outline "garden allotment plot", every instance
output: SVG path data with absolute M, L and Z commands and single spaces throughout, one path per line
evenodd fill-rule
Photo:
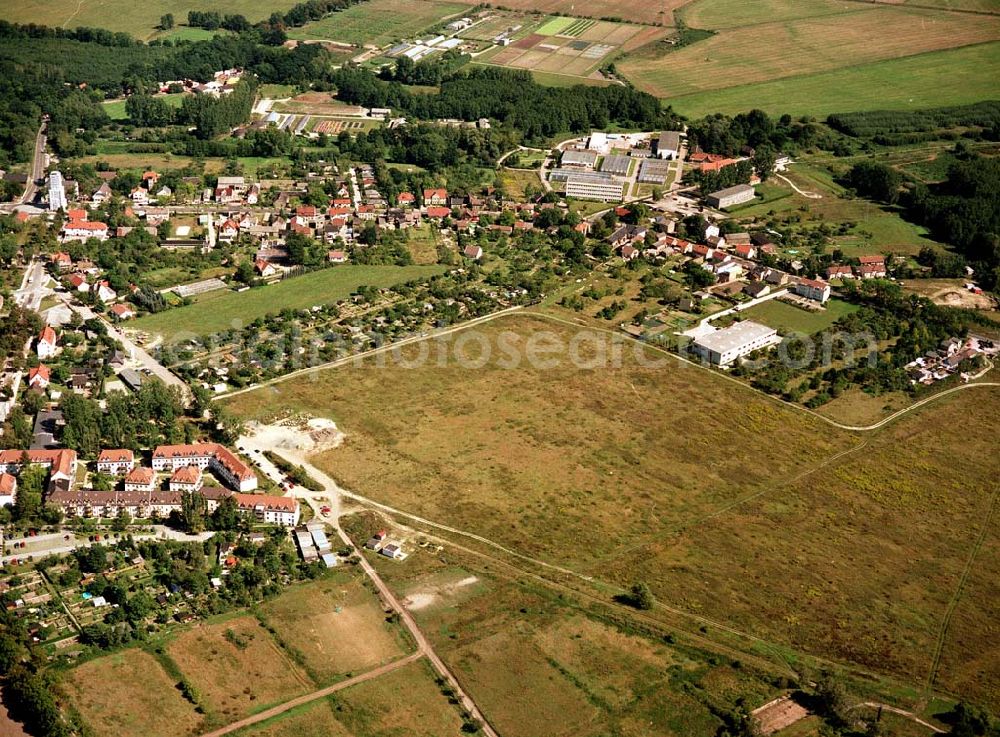
M 591 77 L 613 55 L 620 51 L 636 48 L 665 33 L 664 29 L 589 19 L 566 17 L 549 17 L 531 24 L 526 24 L 511 36 L 512 43 L 484 55 L 480 60 L 485 63 L 553 74 L 584 78 Z

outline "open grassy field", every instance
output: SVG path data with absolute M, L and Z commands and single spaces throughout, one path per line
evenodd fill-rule
M 467 10 L 469 6 L 454 2 L 440 2 L 436 0 L 419 0 L 415 2 L 404 0 L 371 0 L 301 27 L 288 30 L 289 38 L 305 40 L 322 39 L 358 45 L 369 44 L 380 46 L 415 35 L 446 18 Z
M 200 735 L 203 717 L 196 713 L 194 706 L 183 698 L 175 683 L 161 667 L 154 657 L 139 649 L 128 649 L 83 664 L 69 671 L 62 681 L 72 707 L 78 712 L 97 737 L 148 737 L 152 735 Z
M 178 24 L 186 21 L 188 11 L 216 11 L 222 14 L 242 14 L 253 23 L 266 18 L 274 11 L 284 12 L 296 4 L 296 0 L 275 0 L 266 5 L 254 5 L 241 0 L 157 0 L 153 2 L 137 3 L 126 0 L 82 0 L 72 3 L 61 0 L 20 0 L 0 3 L 0 18 L 19 23 L 33 23 L 55 27 L 98 27 L 127 33 L 144 40 L 156 36 L 161 16 L 166 13 L 173 13 Z
M 857 310 L 857 306 L 837 299 L 830 300 L 826 305 L 827 309 L 821 312 L 811 312 L 788 303 L 773 299 L 755 306 L 741 314 L 748 319 L 764 323 L 783 332 L 795 332 L 813 334 L 830 326 L 839 318 Z
M 740 207 L 733 216 L 742 221 L 766 220 L 773 216 L 794 216 L 806 223 L 851 224 L 846 234 L 833 237 L 829 250 L 839 249 L 849 257 L 887 251 L 903 255 L 915 255 L 924 247 L 943 247 L 928 236 L 925 227 L 906 221 L 898 211 L 861 199 L 849 199 L 843 196 L 846 192 L 835 180 L 834 175 L 823 162 L 807 157 L 793 165 L 784 175 L 804 191 L 821 195 L 819 199 L 808 198 L 793 191 L 785 181 L 774 177 L 767 182 L 767 187 L 775 195 L 771 201 Z M 782 189 L 787 196 L 777 196 Z
M 728 657 L 695 649 L 680 639 L 641 635 L 608 619 L 608 609 L 582 607 L 570 597 L 558 597 L 529 581 L 498 574 L 495 567 L 449 550 L 446 560 L 422 555 L 403 566 L 378 564 L 389 585 L 408 597 L 413 614 L 438 651 L 455 670 L 500 732 L 511 737 L 617 735 L 624 737 L 706 737 L 717 734 L 721 723 L 710 705 L 744 698 L 753 705 L 765 703 L 775 692 L 767 677 L 746 660 L 736 668 Z M 432 602 L 426 602 L 427 592 L 437 592 Z M 474 564 L 474 571 L 456 566 Z
M 409 280 L 423 278 L 443 271 L 443 267 L 432 265 L 400 267 L 392 266 L 360 266 L 346 265 L 313 272 L 241 293 L 224 290 L 210 293 L 194 304 L 146 316 L 134 322 L 132 327 L 163 336 L 168 339 L 187 333 L 204 335 L 227 329 L 238 323 L 244 325 L 266 314 L 279 312 L 284 309 L 304 309 L 314 305 L 332 303 L 348 297 L 362 285 L 385 287 Z
M 200 168 L 203 163 L 190 157 L 168 153 L 101 153 L 72 159 L 73 163 L 86 164 L 95 164 L 103 162 L 113 169 L 132 169 L 142 171 L 149 169 L 155 169 L 159 171 L 166 169 L 181 169 L 194 165 Z M 223 170 L 225 162 L 219 159 L 203 161 L 205 173 L 217 173 Z
M 104 110 L 112 120 L 125 120 L 129 118 L 126 111 L 126 100 L 122 99 L 104 103 Z M 172 107 L 180 108 L 182 102 L 184 97 L 184 93 L 176 93 L 156 96 Z
M 343 576 L 291 588 L 262 607 L 262 613 L 266 621 L 280 633 L 282 638 L 303 656 L 303 664 L 320 686 L 349 672 L 357 673 L 393 660 L 404 654 L 396 632 L 388 625 L 375 597 L 364 587 L 361 578 Z
M 996 77 L 1000 62 L 1000 42 L 978 45 L 847 67 L 841 69 L 672 97 L 667 101 L 679 112 L 688 116 L 697 117 L 719 112 L 734 114 L 756 108 L 775 115 L 788 114 L 823 117 L 831 113 L 879 109 L 912 110 L 971 103 L 996 97 Z
M 729 29 L 760 24 L 775 23 L 858 11 L 865 8 L 847 0 L 759 0 L 749 3 L 738 0 L 695 0 L 683 6 L 679 13 L 685 24 L 691 28 L 717 30 Z
M 1000 36 L 1000 18 L 988 16 L 893 6 L 861 6 L 856 11 L 784 21 L 766 22 L 723 30 L 712 37 L 667 54 L 638 54 L 622 60 L 619 67 L 637 86 L 660 97 L 668 98 L 795 77 L 802 77 L 892 59 L 997 40 Z M 880 43 L 872 43 L 873 28 L 879 28 Z
M 378 737 L 402 734 L 412 737 L 461 737 L 462 723 L 458 708 L 450 704 L 434 683 L 434 673 L 424 661 L 417 661 L 385 675 L 339 692 L 332 698 L 337 719 L 347 726 L 352 737 Z
M 319 700 L 298 708 L 293 709 L 279 716 L 248 728 L 234 732 L 235 737 L 354 737 L 334 714 L 332 701 L 326 700 Z
M 324 372 L 317 382 L 290 382 L 241 396 L 229 406 L 250 417 L 300 409 L 333 418 L 348 436 L 343 445 L 314 459 L 350 488 L 406 511 L 482 535 L 529 555 L 626 587 L 636 580 L 648 581 L 660 601 L 766 639 L 792 649 L 920 682 L 928 676 L 944 615 L 983 524 L 1000 464 L 992 449 L 999 426 L 1000 391 L 979 388 L 938 401 L 869 435 L 845 432 L 706 371 L 673 363 L 646 369 L 626 353 L 621 368 L 590 370 L 566 366 L 502 368 L 491 362 L 476 368 L 352 368 Z M 998 654 L 983 628 L 990 597 L 963 596 L 949 632 L 953 669 L 942 669 L 937 683 L 948 691 L 985 671 L 975 688 L 990 700 L 999 680 L 989 666 Z M 576 331 L 530 316 L 517 316 L 476 329 L 486 341 L 503 340 L 524 350 L 527 336 L 549 332 L 543 344 L 572 338 Z M 487 647 L 472 647 L 466 657 L 487 662 L 485 678 L 500 678 L 495 651 L 531 652 L 508 632 Z M 981 557 L 983 587 L 997 574 L 998 559 Z M 973 671 L 961 667 L 971 643 L 976 643 Z M 480 339 L 464 339 L 473 357 Z M 575 720 L 589 710 L 566 707 Z M 502 693 L 513 686 L 489 685 Z
M 791 474 L 851 445 L 848 436 L 816 428 L 813 418 L 784 408 L 754 392 L 664 357 L 665 366 L 643 369 L 628 349 L 619 368 L 587 371 L 573 367 L 569 353 L 561 353 L 559 367 L 529 367 L 527 337 L 542 332 L 567 345 L 577 331 L 537 318 L 511 316 L 476 330 L 494 349 L 494 360 L 473 372 L 454 361 L 440 369 L 438 360 L 417 368 L 384 367 L 322 372 L 315 382 L 287 382 L 241 396 L 231 407 L 247 417 L 265 415 L 278 407 L 333 417 L 349 436 L 343 446 L 317 459 L 349 488 L 364 489 L 364 494 L 510 542 L 532 555 L 558 556 L 564 565 L 579 567 L 619 549 L 637 536 L 663 530 L 690 514 L 704 513 L 750 489 L 770 485 L 776 475 Z M 780 430 L 783 442 L 763 449 L 760 466 L 748 469 L 741 459 L 718 456 L 718 447 L 756 447 L 758 437 Z M 512 340 L 523 359 L 515 370 L 499 366 L 498 340 Z M 666 445 L 659 441 L 675 427 L 688 425 L 699 429 Z M 561 535 L 548 535 L 552 518 L 560 518 Z M 593 342 L 579 346 L 581 357 L 592 358 Z M 577 542 L 569 551 L 560 542 L 563 533 Z M 378 402 L 366 403 L 358 398 L 378 395 Z M 476 357 L 474 341 L 468 355 Z
M 193 685 L 209 711 L 209 718 L 226 723 L 313 690 L 315 686 L 306 675 L 276 644 L 268 631 L 252 616 L 244 616 L 201 625 L 185 632 L 168 645 L 167 653 Z

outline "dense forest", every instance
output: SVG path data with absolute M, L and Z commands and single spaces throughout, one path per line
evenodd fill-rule
M 901 172 L 881 162 L 863 161 L 855 164 L 847 173 L 842 182 L 863 196 L 885 204 L 901 206 L 908 218 L 927 227 L 935 239 L 954 246 L 958 254 L 965 258 L 975 270 L 978 283 L 984 288 L 994 290 L 1000 282 L 1000 207 L 1000 160 L 970 153 L 960 143 L 953 153 L 958 160 L 949 168 L 947 176 L 942 182 L 930 185 L 909 181 Z
M 331 80 L 342 101 L 372 107 L 389 107 L 411 117 L 426 119 L 452 118 L 469 121 L 485 118 L 495 119 L 520 131 L 527 140 L 537 140 L 565 131 L 580 132 L 614 125 L 651 129 L 679 127 L 680 119 L 669 110 L 663 111 L 658 98 L 624 86 L 555 88 L 539 85 L 527 71 L 495 68 L 476 68 L 455 74 L 442 81 L 438 94 L 414 94 L 401 83 L 385 81 L 369 71 L 344 67 L 333 74 Z

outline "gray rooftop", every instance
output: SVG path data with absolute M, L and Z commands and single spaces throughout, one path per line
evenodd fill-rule
M 734 324 L 727 328 L 722 329 L 697 338 L 693 343 L 702 348 L 720 354 L 725 354 L 752 341 L 765 338 L 777 334 L 775 329 L 762 324 L 751 321 L 743 321 Z

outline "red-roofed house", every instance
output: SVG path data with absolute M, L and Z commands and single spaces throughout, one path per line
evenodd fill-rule
M 87 281 L 86 277 L 82 274 L 76 273 L 69 276 L 67 280 L 71 288 L 79 292 L 88 292 L 90 289 L 90 285 Z
M 827 268 L 825 272 L 826 277 L 828 280 L 836 278 L 845 279 L 852 279 L 854 276 L 851 266 L 845 265 L 835 265 Z
M 428 218 L 442 218 L 451 216 L 451 211 L 448 207 L 440 206 L 429 206 L 425 208 L 425 213 Z
M 113 317 L 119 320 L 124 320 L 133 318 L 136 314 L 135 310 L 128 303 L 119 303 L 112 306 L 109 310 Z
M 173 492 L 196 492 L 200 491 L 203 485 L 203 474 L 202 469 L 193 465 L 180 468 L 173 472 L 169 480 L 169 490 Z
M 64 272 L 72 267 L 72 259 L 68 253 L 62 252 L 56 252 L 51 258 L 51 262 L 59 272 Z
M 884 266 L 885 262 L 885 257 L 881 255 L 865 255 L 859 257 L 859 263 L 863 265 L 868 265 L 875 264 Z
M 862 279 L 883 278 L 887 276 L 887 271 L 884 263 L 863 263 L 855 269 L 855 274 Z
M 467 258 L 473 260 L 479 260 L 483 254 L 482 248 L 477 245 L 469 245 L 464 248 L 463 255 Z
M 71 240 L 85 241 L 91 238 L 96 238 L 100 240 L 107 240 L 109 236 L 109 232 L 107 224 L 101 222 L 91 221 L 72 221 L 64 223 L 62 238 L 63 242 Z
M 239 232 L 239 227 L 237 223 L 231 219 L 227 219 L 221 224 L 219 231 L 219 239 L 223 241 L 230 242 L 238 236 Z
M 40 359 L 44 360 L 55 356 L 58 350 L 57 337 L 54 329 L 50 326 L 45 326 L 38 337 L 36 347 L 36 353 Z
M 257 259 L 254 264 L 255 271 L 262 277 L 272 276 L 278 273 L 279 271 L 278 267 L 265 259 Z
M 126 474 L 132 471 L 135 466 L 134 455 L 132 451 L 128 449 L 105 449 L 100 452 L 97 461 L 97 466 L 98 472 L 111 475 L 119 475 Z
M 66 220 L 72 222 L 86 221 L 88 217 L 87 211 L 83 209 L 70 209 L 66 211 Z
M 16 499 L 17 479 L 15 475 L 4 473 L 0 473 L 0 506 L 13 505 Z
M 831 290 L 830 285 L 825 281 L 803 278 L 795 285 L 794 289 L 795 293 L 808 299 L 824 303 L 829 299 Z
M 239 493 L 234 495 L 238 507 L 242 513 L 253 516 L 257 521 L 266 523 L 292 527 L 298 523 L 300 516 L 300 507 L 298 501 L 292 497 Z
M 328 261 L 332 263 L 345 263 L 347 259 L 346 253 L 341 250 L 332 250 L 328 252 Z
M 412 205 L 415 203 L 415 197 L 412 193 L 408 192 L 403 192 L 398 195 L 397 199 L 397 203 L 401 206 Z
M 45 389 L 50 383 L 51 372 L 49 367 L 41 364 L 37 367 L 31 368 L 28 373 L 28 383 L 29 387 L 37 389 Z
M 146 467 L 137 467 L 128 472 L 124 480 L 124 488 L 126 492 L 151 492 L 155 489 L 156 481 L 156 475 L 153 469 Z
M 448 199 L 447 190 L 443 188 L 437 188 L 435 189 L 425 189 L 423 192 L 423 203 L 425 207 L 432 206 L 442 205 L 446 204 Z

